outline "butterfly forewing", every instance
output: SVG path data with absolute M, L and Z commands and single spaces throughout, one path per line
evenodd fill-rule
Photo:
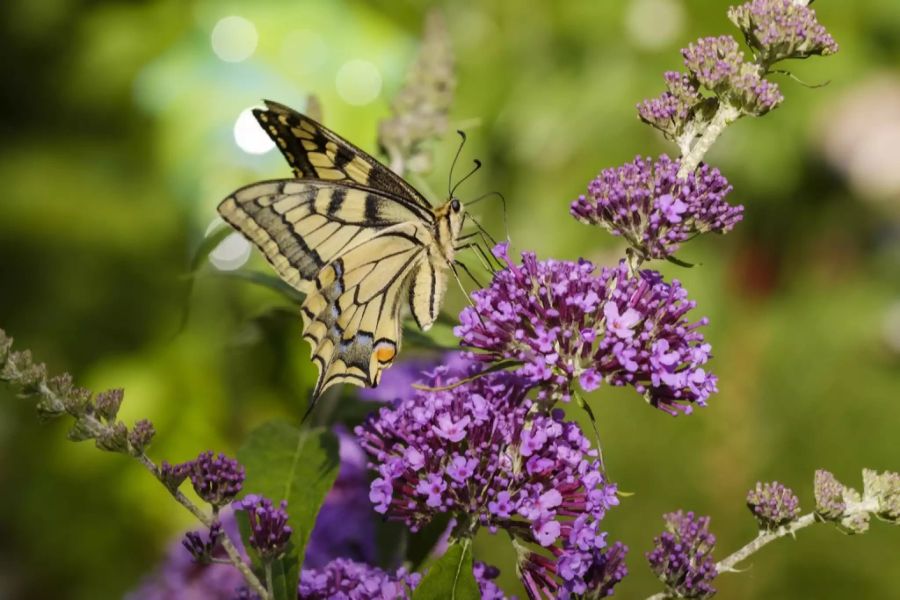
M 310 118 L 276 102 L 266 101 L 266 109 L 255 109 L 254 114 L 261 125 L 276 143 L 298 178 L 357 184 L 377 190 L 381 194 L 393 197 L 396 201 L 410 205 L 411 209 L 416 211 L 420 219 L 430 223 L 434 221 L 432 207 L 413 187 L 364 151 Z

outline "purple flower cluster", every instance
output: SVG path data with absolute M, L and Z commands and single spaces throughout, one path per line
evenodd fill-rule
M 177 489 L 185 480 L 189 476 L 193 462 L 171 464 L 164 460 L 162 460 L 159 470 L 159 478 L 164 485 L 171 490 Z
M 703 165 L 684 179 L 677 178 L 680 162 L 662 154 L 656 161 L 638 156 L 635 160 L 620 167 L 605 169 L 588 185 L 588 194 L 580 196 L 570 207 L 571 214 L 582 223 L 602 226 L 615 236 L 622 236 L 644 258 L 665 258 L 677 251 L 681 243 L 701 233 L 712 232 L 721 234 L 729 231 L 742 219 L 743 207 L 730 205 L 725 200 L 732 188 L 719 170 Z
M 703 99 L 699 92 L 696 81 L 688 75 L 674 71 L 664 73 L 665 82 L 667 90 L 655 99 L 645 100 L 637 105 L 638 114 L 643 121 L 655 127 L 661 131 L 670 139 L 675 140 L 683 134 L 685 126 L 691 119 L 696 108 Z
M 624 561 L 628 548 L 618 541 L 606 548 L 594 548 L 588 557 L 579 553 L 562 553 L 555 561 L 537 552 L 527 552 L 524 557 L 520 558 L 519 569 L 522 574 L 523 582 L 530 598 L 564 598 L 588 596 L 594 598 L 612 596 L 615 587 L 629 573 Z M 558 579 L 562 579 L 563 585 L 559 586 Z
M 759 54 L 763 64 L 770 65 L 783 59 L 796 58 L 805 58 L 815 55 L 828 55 L 838 52 L 838 46 L 834 39 L 818 21 L 814 9 L 792 0 L 754 0 L 729 9 L 728 15 L 732 22 L 743 31 L 748 44 Z
M 671 414 L 690 413 L 693 402 L 702 406 L 716 389 L 716 378 L 702 369 L 712 350 L 698 330 L 708 322 L 705 318 L 691 324 L 684 316 L 695 306 L 677 280 L 667 285 L 659 274 L 648 270 L 631 277 L 623 260 L 616 269 L 603 268 L 598 275 L 590 262 L 538 261 L 532 253 L 522 253 L 522 266 L 515 265 L 508 256 L 506 244 L 495 247 L 495 254 L 509 266 L 495 275 L 490 287 L 472 293 L 475 306 L 464 309 L 455 332 L 463 344 L 479 351 L 473 355 L 479 361 L 515 360 L 523 364 L 514 371 L 531 386 L 539 387 L 538 399 L 545 404 L 570 399 L 576 379 L 588 391 L 595 389 L 604 381 L 615 386 L 631 385 L 653 405 Z
M 755 64 L 745 62 L 743 53 L 737 41 L 731 36 L 701 38 L 682 50 L 685 64 L 692 76 L 697 82 L 717 95 L 740 107 L 747 114 L 762 115 L 776 106 L 784 99 L 777 85 L 762 78 L 764 70 Z
M 605 481 L 596 452 L 575 422 L 564 422 L 562 411 L 556 410 L 550 415 L 534 411 L 535 406 L 525 396 L 526 389 L 515 375 L 504 372 L 491 373 L 465 381 L 441 367 L 436 370 L 430 383 L 433 391 L 417 391 L 412 397 L 400 398 L 390 407 L 383 408 L 356 431 L 364 449 L 368 452 L 379 475 L 372 483 L 370 497 L 377 511 L 416 530 L 441 513 L 451 513 L 476 526 L 483 525 L 494 531 L 501 527 L 518 540 L 546 548 L 553 558 L 540 555 L 540 565 L 552 564 L 547 580 L 554 576 L 552 589 L 581 589 L 605 556 L 606 534 L 598 528 L 607 510 L 618 503 L 615 486 Z M 479 365 L 470 363 L 467 374 L 477 373 Z M 535 572 L 531 567 L 520 565 L 522 571 Z
M 496 567 L 487 564 L 480 561 L 475 561 L 473 565 L 473 574 L 478 584 L 481 594 L 482 600 L 505 600 L 506 596 L 500 588 L 493 581 L 499 576 L 500 572 Z
M 330 600 L 334 598 L 344 598 L 356 600 L 395 600 L 410 597 L 412 589 L 420 582 L 421 576 L 415 573 L 409 574 L 402 568 L 392 574 L 366 564 L 338 558 L 319 569 L 304 569 L 301 575 L 298 593 L 298 597 L 304 600 Z
M 844 497 L 844 487 L 830 471 L 820 469 L 815 472 L 814 483 L 814 493 L 816 504 L 816 512 L 822 517 L 829 520 L 836 520 L 841 518 L 846 510 L 847 506 Z
M 286 510 L 287 502 L 283 501 L 276 508 L 270 499 L 260 496 L 251 494 L 232 504 L 234 509 L 245 511 L 248 518 L 251 530 L 249 540 L 250 545 L 255 549 L 265 558 L 277 557 L 289 541 L 292 533 L 292 528 L 287 524 L 288 516 Z
M 747 502 L 748 507 L 756 518 L 761 528 L 766 529 L 773 529 L 789 523 L 798 517 L 800 512 L 799 501 L 795 493 L 789 488 L 777 482 L 770 482 L 766 483 L 758 482 L 753 490 L 748 491 Z
M 210 562 L 217 548 L 219 547 L 220 537 L 223 533 L 223 529 L 220 521 L 214 521 L 205 536 L 202 531 L 191 531 L 186 533 L 181 543 L 184 547 L 198 563 L 205 564 Z
M 245 476 L 244 467 L 234 460 L 221 453 L 216 456 L 210 451 L 201 453 L 194 461 L 189 463 L 188 471 L 193 488 L 198 495 L 205 501 L 215 506 L 220 507 L 230 502 L 240 492 Z
M 298 593 L 299 600 L 330 600 L 336 598 L 343 598 L 355 600 L 389 600 L 408 599 L 423 577 L 417 573 L 408 573 L 403 567 L 393 573 L 362 563 L 340 558 L 318 569 L 304 569 L 302 573 Z M 476 560 L 473 569 L 473 574 L 478 584 L 482 600 L 506 600 L 506 597 L 493 581 L 499 574 L 499 570 Z
M 222 559 L 227 556 L 221 546 L 213 544 L 214 532 L 210 531 L 210 536 L 203 540 L 203 534 L 197 533 L 195 538 L 190 531 L 182 541 L 173 543 L 161 564 L 143 579 L 136 589 L 125 595 L 126 600 L 169 600 L 173 598 L 189 598 L 193 600 L 219 600 L 223 598 L 232 598 L 245 583 L 243 577 L 238 570 L 229 564 L 209 563 L 206 557 Z M 220 514 L 220 527 L 241 549 L 239 532 L 232 511 L 226 507 Z
M 666 586 L 672 595 L 681 598 L 708 598 L 715 594 L 716 590 L 711 584 L 717 573 L 716 563 L 711 556 L 715 543 L 715 536 L 709 532 L 709 517 L 695 517 L 694 513 L 678 511 L 664 515 L 667 530 L 654 539 L 655 546 L 653 550 L 646 554 L 651 569 Z
M 729 88 L 732 78 L 737 75 L 744 61 L 743 54 L 737 41 L 732 36 L 724 36 L 702 38 L 681 50 L 685 65 L 697 81 L 706 88 L 719 94 L 726 92 Z
M 778 85 L 761 77 L 759 70 L 754 64 L 744 64 L 737 75 L 732 78 L 732 95 L 735 101 L 746 114 L 760 116 L 770 111 L 783 101 L 783 96 Z

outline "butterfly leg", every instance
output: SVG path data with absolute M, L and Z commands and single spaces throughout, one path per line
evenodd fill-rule
M 493 275 L 496 271 L 492 263 L 489 262 L 486 255 L 483 247 L 476 243 L 468 243 L 454 248 L 457 252 L 468 249 L 474 250 L 476 258 L 478 259 L 481 265 L 485 270 Z M 483 287 L 480 284 L 479 287 Z
M 473 240 L 471 238 L 478 238 L 455 248 L 457 251 L 465 249 L 475 249 L 479 255 L 483 266 L 492 273 L 495 273 L 498 269 L 502 270 L 504 267 L 492 253 L 487 250 L 488 243 L 483 233 L 477 231 L 460 237 L 457 241 Z
M 469 277 L 478 288 L 483 288 L 484 286 L 471 272 L 466 264 L 458 260 L 454 260 L 454 264 L 462 269 Z
M 458 264 L 468 272 L 468 268 L 462 263 L 447 262 L 448 265 L 454 276 L 454 277 L 465 296 L 468 302 L 475 312 L 482 324 L 483 325 L 487 325 L 486 324 L 480 312 L 463 285 L 456 268 L 456 264 Z M 471 272 L 468 276 L 472 277 Z

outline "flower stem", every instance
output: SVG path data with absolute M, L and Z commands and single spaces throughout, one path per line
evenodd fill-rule
M 589 417 L 595 437 L 599 462 L 604 475 L 606 472 L 606 468 L 601 445 L 601 438 L 596 418 L 591 408 L 585 399 L 577 390 L 573 390 L 573 394 L 579 407 L 583 409 Z
M 712 118 L 700 137 L 682 157 L 681 164 L 678 174 L 679 179 L 684 179 L 695 170 L 713 144 L 728 125 L 738 119 L 742 115 L 739 109 L 727 103 L 721 103 Z
M 115 430 L 113 426 L 105 423 L 90 409 L 82 409 L 72 413 L 73 409 L 67 407 L 67 401 L 74 392 L 59 392 L 49 385 L 44 367 L 34 365 L 29 354 L 19 359 L 23 365 L 24 373 L 10 360 L 9 351 L 12 342 L 1 329 L 0 332 L 0 380 L 18 387 L 27 395 L 37 395 L 48 409 L 51 409 L 56 417 L 68 411 L 76 421 L 77 426 L 81 432 L 88 434 L 90 439 L 101 440 Z M 124 447 L 114 450 L 133 457 L 163 484 L 173 497 L 207 527 L 212 525 L 214 517 L 207 514 L 193 503 L 180 491 L 169 488 L 162 479 L 160 469 L 141 449 L 134 447 L 130 441 L 124 441 Z M 220 539 L 232 565 L 242 574 L 248 584 L 262 600 L 267 600 L 271 597 L 246 563 L 227 535 L 223 534 Z M 27 378 L 38 379 L 29 383 Z
M 262 600 L 268 600 L 271 596 L 241 556 L 239 552 L 227 535 L 223 534 L 220 539 L 222 545 L 229 557 L 229 561 L 242 575 L 247 583 Z M 208 515 L 177 489 L 171 489 L 163 484 L 175 500 L 189 511 L 202 523 L 208 527 L 212 525 L 214 519 Z M 142 452 L 136 458 L 156 479 L 163 483 L 160 477 L 160 471 L 156 464 Z
M 716 566 L 718 573 L 739 572 L 736 566 L 770 543 L 778 539 L 789 535 L 794 536 L 796 532 L 817 522 L 825 522 L 812 512 L 800 517 L 788 524 L 770 531 L 760 531 L 754 539 L 739 549 L 718 562 Z M 875 497 L 858 502 L 848 502 L 843 517 L 847 518 L 859 514 L 869 514 L 878 510 L 878 501 Z M 667 592 L 660 592 L 647 598 L 647 600 L 664 600 L 674 597 Z
M 269 591 L 274 590 L 273 578 L 272 569 L 272 565 L 271 561 L 267 561 L 265 565 L 265 570 L 266 584 Z

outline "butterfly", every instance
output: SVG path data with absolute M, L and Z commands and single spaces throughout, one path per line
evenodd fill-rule
M 307 415 L 326 388 L 341 382 L 370 387 L 377 387 L 383 370 L 389 367 L 399 352 L 401 337 L 401 310 L 406 303 L 417 325 L 424 331 L 431 327 L 439 313 L 466 215 L 463 205 L 451 190 L 446 202 L 434 208 L 415 188 L 373 157 L 314 120 L 276 102 L 265 101 L 266 109 L 254 109 L 256 119 L 277 145 L 295 173 L 295 178 L 258 182 L 239 189 L 223 200 L 217 209 L 222 218 L 257 246 L 285 282 L 306 295 L 301 307 L 303 336 L 311 346 L 311 358 L 320 370 Z

